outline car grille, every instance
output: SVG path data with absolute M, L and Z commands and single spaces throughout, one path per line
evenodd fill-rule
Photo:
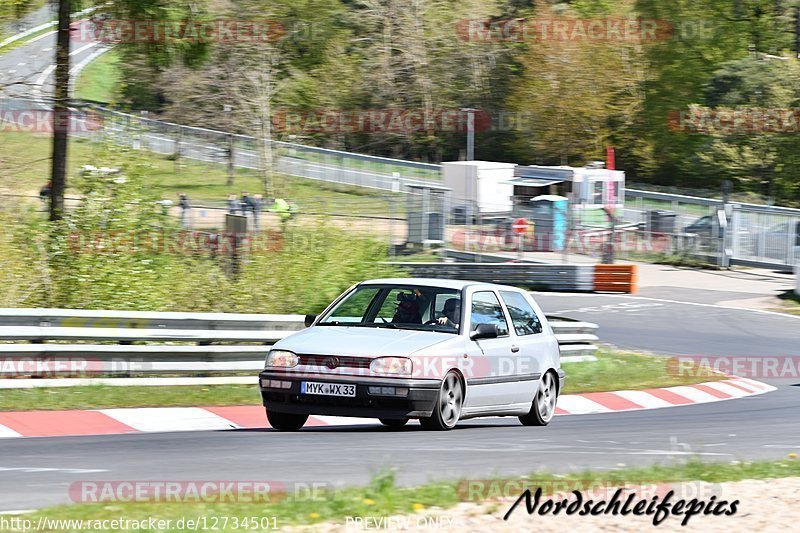
M 334 356 L 339 361 L 337 367 L 342 368 L 369 368 L 370 364 L 372 360 L 368 358 L 348 356 L 318 355 L 308 355 L 300 354 L 298 356 L 300 365 L 327 366 L 327 361 Z

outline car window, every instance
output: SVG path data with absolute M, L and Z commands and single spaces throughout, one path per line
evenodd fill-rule
M 384 322 L 418 324 L 422 324 L 422 312 L 425 309 L 419 305 L 423 302 L 418 296 L 416 292 L 406 288 L 393 288 L 387 294 L 373 322 Z
M 331 313 L 325 320 L 330 322 L 337 321 L 343 323 L 356 323 L 361 322 L 370 304 L 381 289 L 377 287 L 360 287 L 354 291 L 351 295 L 344 299 Z
M 509 291 L 500 291 L 500 294 L 508 310 L 514 328 L 517 335 L 530 335 L 542 332 L 542 326 L 540 321 L 533 308 L 521 293 Z
M 509 334 L 509 329 L 507 320 L 504 312 L 495 294 L 489 291 L 474 292 L 472 299 L 471 320 L 471 331 L 475 330 L 478 324 L 487 323 L 496 325 L 498 332 L 498 336 L 504 336 Z

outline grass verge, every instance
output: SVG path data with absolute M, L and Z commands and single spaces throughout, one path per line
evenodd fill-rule
M 716 374 L 709 369 L 699 368 L 692 372 L 688 367 L 681 366 L 681 372 L 677 372 L 672 358 L 638 353 L 601 349 L 595 354 L 598 360 L 594 362 L 563 363 L 562 366 L 567 376 L 563 393 L 566 394 L 663 387 L 684 385 L 726 379 L 724 375 Z
M 163 386 L 142 386 L 122 387 L 101 385 L 57 388 L 13 389 L 0 390 L 0 411 L 87 409 L 126 407 L 260 405 L 260 397 L 255 385 Z M 710 372 L 702 371 L 678 375 L 670 371 L 669 358 L 626 352 L 601 350 L 596 362 L 566 363 L 562 366 L 567 374 L 565 394 L 684 385 L 725 378 Z
M 104 103 L 114 103 L 119 101 L 121 94 L 121 72 L 119 68 L 121 58 L 116 51 L 112 50 L 105 53 L 87 65 L 75 82 L 75 94 L 78 99 Z
M 0 48 L 0 55 L 8 53 L 22 46 L 26 45 L 45 34 L 53 32 L 56 26 L 52 26 L 33 33 L 25 37 L 12 42 Z M 0 42 L 11 35 L 8 35 L 4 37 L 0 36 Z
M 232 517 L 266 519 L 268 526 L 254 529 L 277 529 L 292 525 L 314 524 L 344 520 L 348 517 L 381 516 L 416 513 L 451 507 L 470 498 L 463 482 L 455 481 L 434 483 L 412 488 L 397 488 L 392 471 L 385 471 L 375 476 L 367 487 L 325 491 L 310 494 L 306 487 L 287 486 L 285 493 L 272 495 L 265 503 L 195 503 L 179 502 L 97 503 L 50 507 L 24 517 L 36 524 L 40 516 L 53 520 L 101 520 L 111 518 L 121 518 L 129 520 L 147 520 L 151 518 L 171 521 L 162 531 L 180 531 L 193 528 L 186 521 L 214 524 L 221 530 L 241 529 L 241 525 L 235 525 Z M 560 486 L 573 481 L 588 485 L 600 482 L 605 486 L 696 481 L 718 483 L 748 479 L 765 479 L 800 476 L 800 461 L 793 459 L 777 461 L 714 463 L 691 459 L 684 463 L 666 466 L 662 465 L 600 472 L 588 471 L 559 475 L 537 472 L 518 480 L 509 498 L 517 496 L 516 486 L 531 489 L 541 486 L 545 494 L 550 493 L 548 481 Z M 79 531 L 75 524 L 64 526 L 57 531 Z M 504 513 L 506 509 L 492 506 L 490 512 Z M 506 494 L 488 492 L 489 498 Z
M 772 309 L 775 311 L 800 316 L 800 297 L 792 291 L 788 291 L 778 296 L 782 304 L 780 308 Z
M 227 185 L 227 171 L 223 164 L 206 164 L 185 159 L 179 165 L 165 156 L 142 152 L 149 162 L 145 184 L 161 197 L 175 201 L 179 192 L 186 192 L 194 205 L 223 206 L 229 193 L 238 193 L 244 189 L 256 194 L 264 188 L 257 171 L 237 168 L 233 186 Z M 302 213 L 321 211 L 354 215 L 387 215 L 392 209 L 390 202 L 395 204 L 396 215 L 406 208 L 400 195 L 287 176 L 283 176 L 286 198 L 298 203 Z M 13 194 L 37 194 L 49 175 L 51 142 L 51 136 L 4 130 L 0 127 L 0 189 Z M 85 164 L 97 164 L 100 145 L 84 140 L 73 139 L 70 143 L 68 167 L 68 185 Z M 74 195 L 77 191 L 68 187 L 67 193 Z

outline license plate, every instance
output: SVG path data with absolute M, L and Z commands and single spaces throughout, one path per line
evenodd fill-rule
M 315 382 L 301 382 L 300 394 L 351 397 L 356 397 L 356 386 L 348 384 L 325 383 Z

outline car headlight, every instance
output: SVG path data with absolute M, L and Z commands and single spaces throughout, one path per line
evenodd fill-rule
M 412 360 L 404 357 L 381 357 L 373 360 L 370 364 L 370 371 L 374 373 L 396 375 L 406 375 L 410 376 L 412 373 Z
M 297 366 L 299 359 L 295 353 L 284 350 L 271 350 L 266 357 L 265 367 L 272 367 L 289 368 Z

